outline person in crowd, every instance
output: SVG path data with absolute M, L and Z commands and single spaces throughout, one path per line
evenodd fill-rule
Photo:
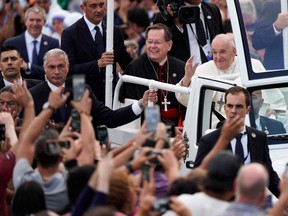
M 34 181 L 27 181 L 20 185 L 15 194 L 13 200 L 12 207 L 12 211 L 14 216 L 19 216 L 36 213 L 40 211 L 45 210 L 47 209 L 45 201 L 45 197 L 44 192 L 40 184 Z
M 257 90 L 252 92 L 252 103 L 255 117 L 255 121 L 256 129 L 263 131 L 268 135 L 277 134 L 282 134 L 286 133 L 286 131 L 282 122 L 275 120 L 259 114 L 259 112 L 263 104 L 264 100 L 262 97 L 262 92 L 261 90 Z
M 160 14 L 157 15 L 153 23 L 157 23 L 159 22 L 167 24 L 171 29 L 173 37 L 173 46 L 169 54 L 186 62 L 190 57 L 191 55 L 195 55 L 195 62 L 204 63 L 212 59 L 211 43 L 213 39 L 217 34 L 224 33 L 224 30 L 222 24 L 222 20 L 219 8 L 214 4 L 208 3 L 201 0 L 185 0 L 186 5 L 198 6 L 200 10 L 200 17 L 196 17 L 193 23 L 184 24 L 179 22 L 179 14 L 176 18 L 170 10 L 170 17 L 168 17 L 168 21 L 164 21 Z M 168 9 L 169 12 L 169 6 Z
M 5 40 L 15 35 L 14 22 L 15 22 L 13 14 L 13 9 L 11 6 L 11 2 L 8 2 L 4 0 L 1 0 L 0 3 L 0 45 L 2 45 Z
M 151 79 L 165 83 L 171 84 L 175 84 L 180 81 L 184 74 L 184 69 L 185 63 L 175 58 L 168 55 L 168 51 L 171 50 L 172 44 L 172 36 L 168 27 L 163 24 L 158 23 L 147 28 L 146 33 L 146 52 L 129 64 L 124 74 L 149 79 Z M 158 90 L 158 96 L 159 100 L 158 105 L 160 106 L 161 118 L 162 122 L 172 122 L 176 125 L 181 125 L 184 118 L 185 110 L 183 106 L 177 101 L 173 92 L 162 90 Z M 148 87 L 139 85 L 124 83 L 122 91 L 122 98 L 140 99 L 141 97 Z
M 69 203 L 67 193 L 66 185 L 67 171 L 60 168 L 61 160 L 60 152 L 57 147 L 53 148 L 53 144 L 48 146 L 47 141 L 49 139 L 58 139 L 58 131 L 50 129 L 43 131 L 44 128 L 53 112 L 51 108 L 45 108 L 38 116 L 31 121 L 21 139 L 19 139 L 18 150 L 16 153 L 16 163 L 13 172 L 13 184 L 16 190 L 17 190 L 20 185 L 27 181 L 33 180 L 39 183 L 44 191 L 46 204 L 47 209 L 60 213 L 66 213 L 69 208 Z M 62 96 L 61 95 L 62 88 L 59 89 L 51 93 L 47 101 L 56 109 L 62 106 L 67 99 L 68 93 Z M 35 156 L 37 163 L 36 171 L 32 167 L 32 163 Z M 89 110 L 89 105 L 85 108 Z M 72 138 L 69 142 L 73 142 Z M 87 110 L 84 112 L 89 113 Z M 33 101 L 32 97 L 30 101 Z
M 21 75 L 21 67 L 23 63 L 23 59 L 22 59 L 19 51 L 15 46 L 11 46 L 7 45 L 9 46 L 4 46 L 1 48 L 0 55 L 0 67 L 2 72 L 2 76 L 0 78 L 0 89 L 1 89 L 6 86 L 13 85 L 15 81 L 21 84 L 22 84 L 23 80 L 24 80 Z M 42 80 L 30 79 L 25 79 L 28 88 L 30 88 L 40 83 L 41 81 Z
M 12 177 L 12 174 L 15 163 L 16 162 L 15 153 L 17 149 L 17 144 L 16 144 L 18 140 L 15 131 L 14 122 L 12 117 L 10 113 L 1 111 L 3 112 L 0 112 L 0 124 L 4 124 L 4 128 L 1 128 L 1 137 L 0 148 L 1 146 L 0 153 L 0 201 L 1 215 L 6 216 L 8 216 L 7 198 L 11 196 L 12 198 L 13 194 L 13 191 L 8 189 L 8 186 L 10 181 Z M 3 136 L 3 130 L 6 130 L 5 134 L 6 133 L 4 137 Z M 7 138 L 11 139 L 9 142 Z
M 267 167 L 269 174 L 270 182 L 269 186 L 269 190 L 277 197 L 279 196 L 279 192 L 278 185 L 280 180 L 276 172 L 274 171 L 270 157 L 267 142 L 267 137 L 265 133 L 261 131 L 259 131 L 244 124 L 244 118 L 249 112 L 251 108 L 250 103 L 250 96 L 249 92 L 245 89 L 236 85 L 235 87 L 232 87 L 225 92 L 225 102 L 224 109 L 226 114 L 227 120 L 232 119 L 238 116 L 243 120 L 243 124 L 238 134 L 235 138 L 231 140 L 230 144 L 227 148 L 235 154 L 239 156 L 244 164 L 256 161 L 261 162 Z M 215 144 L 221 132 L 221 128 L 220 128 L 204 136 L 199 140 L 198 144 L 198 149 L 194 165 L 195 167 L 199 166 L 203 159 L 209 152 Z
M 15 123 L 11 114 L 14 113 L 12 109 L 3 109 L 3 106 L 0 113 L 0 122 L 5 125 L 5 142 L 3 139 L 0 144 L 0 180 L 0 204 L 1 214 L 4 216 L 8 216 L 8 210 L 6 201 L 6 197 L 9 198 L 13 197 L 13 190 L 7 188 L 12 176 L 13 169 L 15 165 L 16 161 L 16 154 L 18 147 L 18 139 L 15 130 Z M 24 82 L 23 86 L 19 84 L 15 84 L 13 87 L 14 99 L 16 104 L 20 107 L 24 107 L 24 113 L 25 119 L 21 128 L 20 134 L 19 136 L 21 137 L 31 120 L 35 117 L 34 112 L 34 104 L 31 100 L 32 98 Z M 10 86 L 6 87 L 12 88 Z M 2 135 L 2 139 L 4 138 Z
M 150 20 L 147 12 L 145 9 L 141 8 L 134 7 L 134 8 L 129 9 L 127 13 L 127 20 L 129 27 L 133 29 L 138 35 L 137 41 L 138 45 L 138 49 L 139 51 L 138 55 L 141 55 L 145 50 L 144 51 L 145 43 L 145 32 L 146 28 L 150 25 Z
M 80 6 L 84 14 L 84 16 L 71 26 L 64 30 L 61 37 L 61 48 L 68 54 L 70 65 L 70 69 L 69 76 L 75 74 L 86 74 L 86 82 L 91 88 L 96 97 L 101 101 L 105 101 L 105 67 L 110 64 L 113 64 L 113 86 L 116 87 L 117 79 L 116 62 L 118 62 L 123 70 L 125 70 L 127 66 L 132 60 L 124 45 L 123 37 L 120 29 L 115 26 L 114 31 L 113 51 L 106 52 L 106 35 L 107 23 L 103 19 L 106 14 L 107 0 L 83 0 Z
M 44 68 L 46 76 L 46 81 L 30 89 L 32 95 L 35 102 L 35 111 L 36 115 L 40 113 L 42 109 L 48 107 L 54 111 L 52 118 L 56 123 L 62 122 L 66 123 L 70 116 L 72 107 L 69 103 L 59 109 L 58 110 L 50 104 L 44 103 L 48 100 L 49 93 L 54 91 L 61 87 L 65 84 L 66 78 L 69 71 L 69 67 L 68 56 L 63 50 L 59 49 L 52 49 L 45 54 L 44 59 Z M 148 100 L 156 103 L 157 97 L 157 92 L 155 91 L 150 92 L 146 91 L 141 99 L 137 102 L 129 106 L 116 110 L 112 110 L 104 106 L 103 102 L 99 101 L 91 92 L 90 96 L 93 102 L 92 108 L 92 112 L 93 122 L 94 127 L 101 125 L 105 125 L 108 127 L 116 127 L 127 123 L 138 118 L 141 113 L 144 109 L 144 107 L 148 105 Z
M 266 188 L 269 183 L 269 176 L 267 171 L 265 167 L 258 163 L 251 163 L 242 167 L 239 172 L 237 176 L 235 189 L 236 195 L 236 200 L 229 205 L 228 208 L 220 215 L 244 215 L 242 214 L 249 215 L 255 215 L 262 216 L 266 215 L 261 208 L 265 200 L 266 194 Z
M 0 112 L 9 112 L 11 115 L 15 123 L 15 126 L 17 126 L 21 125 L 22 121 L 19 116 L 22 109 L 22 105 L 18 104 L 14 97 L 14 93 L 12 87 L 13 86 L 6 86 L 0 90 Z
M 41 32 L 43 27 L 45 23 L 45 12 L 41 7 L 35 6 L 28 9 L 25 14 L 25 23 L 27 30 L 23 33 L 17 36 L 8 39 L 4 42 L 4 46 L 9 45 L 13 45 L 19 49 L 20 54 L 24 61 L 21 67 L 25 72 L 21 75 L 25 78 L 31 78 L 44 80 L 43 59 L 44 54 L 49 50 L 53 48 L 59 48 L 59 43 L 57 40 L 46 35 Z
M 219 76 L 231 74 L 240 74 L 240 67 L 238 59 L 236 55 L 236 47 L 233 39 L 230 35 L 224 34 L 219 34 L 214 38 L 212 42 L 212 46 L 213 60 L 205 63 L 199 66 L 196 62 L 195 64 L 193 55 L 186 63 L 185 75 L 182 80 L 178 83 L 178 85 L 187 87 L 191 87 L 193 83 L 193 77 L 204 76 Z M 189 94 L 176 93 L 176 97 L 179 102 L 185 106 L 187 106 Z M 252 66 L 255 71 L 265 71 L 265 69 L 260 61 L 252 58 Z
M 46 15 L 46 21 L 42 29 L 42 33 L 49 36 L 52 36 L 53 32 L 52 25 L 52 18 L 54 13 L 59 11 L 63 12 L 64 15 L 65 11 L 61 9 L 61 8 L 57 1 L 51 0 L 35 0 L 35 2 L 34 6 L 37 6 L 41 8 L 45 11 Z
M 255 26 L 254 32 L 252 36 L 252 45 L 256 50 L 265 49 L 264 59 L 263 64 L 267 70 L 278 69 L 284 69 L 283 43 L 283 37 L 282 30 L 288 26 L 288 17 L 287 19 L 288 13 L 286 12 L 281 12 L 281 0 L 272 1 L 274 0 L 268 0 L 263 3 L 263 7 L 257 19 Z
M 241 161 L 230 152 L 226 151 L 218 153 L 214 156 L 208 164 L 207 169 L 207 175 L 205 180 L 203 184 L 203 191 L 198 193 L 192 194 L 182 194 L 176 198 L 185 205 L 189 210 L 191 215 L 198 216 L 218 215 L 226 209 L 229 204 L 229 201 L 233 199 L 234 195 L 234 181 L 240 168 L 242 164 Z M 164 216 L 172 215 L 176 215 L 169 212 L 168 211 Z M 214 207 L 217 206 L 217 208 Z
M 235 201 L 230 203 L 227 209 L 221 214 L 218 216 L 228 216 L 233 215 L 238 216 L 243 215 L 252 216 L 256 215 L 258 216 L 271 215 L 278 216 L 283 215 L 286 205 L 288 197 L 287 188 L 288 184 L 287 180 L 287 176 L 283 176 L 283 179 L 280 184 L 281 194 L 279 199 L 272 208 L 268 210 L 268 215 L 260 208 L 262 207 L 266 197 L 266 188 L 269 183 L 269 174 L 267 171 L 266 167 L 259 163 L 252 163 L 242 167 L 239 171 L 236 179 L 235 188 L 236 196 Z

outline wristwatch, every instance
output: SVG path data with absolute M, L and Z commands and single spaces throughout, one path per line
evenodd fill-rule
M 45 109 L 51 109 L 53 112 L 54 114 L 56 112 L 56 108 L 52 107 L 49 103 L 48 101 L 44 103 L 42 107 L 43 111 Z

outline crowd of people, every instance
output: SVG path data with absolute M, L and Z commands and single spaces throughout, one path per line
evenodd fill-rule
M 288 171 L 280 178 L 273 168 L 267 143 L 267 134 L 287 133 L 282 123 L 259 114 L 265 92 L 254 91 L 252 95 L 244 88 L 235 86 L 213 100 L 214 105 L 223 99 L 223 106 L 214 107 L 226 117 L 217 130 L 202 137 L 197 144 L 198 150 L 193 170 L 185 176 L 180 176 L 180 162 L 189 150 L 181 130 L 185 116 L 188 99 L 186 94 L 176 94 L 133 84 L 124 84 L 119 97 L 122 102 L 127 98 L 136 100 L 133 104 L 114 110 L 105 106 L 105 67 L 113 64 L 113 87 L 115 88 L 120 75 L 126 74 L 190 88 L 197 76 L 219 76 L 241 73 L 225 0 L 185 0 L 183 4 L 192 6 L 196 15 L 193 21 L 185 23 L 171 2 L 160 7 L 160 1 L 146 0 L 114 0 L 114 30 L 113 51 L 106 51 L 107 0 L 0 0 L 0 67 L 1 71 L 0 82 L 0 216 L 52 215 L 95 216 L 133 215 L 137 216 L 158 215 L 200 216 L 251 215 L 283 216 L 288 206 Z M 283 68 L 283 60 L 271 61 L 275 44 L 282 46 L 282 30 L 288 26 L 287 13 L 279 13 L 280 0 L 275 3 L 270 1 L 241 0 L 241 7 L 254 9 L 247 16 L 259 13 L 259 18 L 244 24 L 250 32 L 251 47 L 255 48 L 251 60 L 253 71 L 262 72 L 266 69 Z M 99 138 L 98 132 L 99 126 L 113 128 L 129 123 L 141 117 L 141 127 L 132 139 L 117 148 Z M 159 107 L 160 122 L 156 122 L 156 129 L 152 132 L 144 112 L 149 103 Z M 73 75 L 84 75 L 86 82 L 83 87 L 82 98 L 76 98 L 72 89 Z M 255 129 L 244 124 L 245 116 L 252 110 L 255 114 Z M 268 19 L 268 8 L 274 8 L 273 20 Z M 278 198 L 277 203 L 271 203 L 271 194 Z M 175 125 L 170 133 L 165 124 Z M 272 40 L 257 39 L 267 35 Z M 265 55 L 260 52 L 265 48 Z

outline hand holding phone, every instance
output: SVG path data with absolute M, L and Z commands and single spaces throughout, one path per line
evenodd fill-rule
M 149 182 L 150 180 L 150 165 L 145 163 L 141 166 L 141 170 L 142 182 L 147 181 Z
M 106 146 L 106 150 L 107 148 L 108 150 L 109 140 L 108 130 L 106 126 L 100 126 L 96 128 L 96 139 L 101 143 L 99 144 L 104 145 Z
M 157 105 L 153 105 L 155 106 L 147 107 L 145 109 L 145 117 L 147 124 L 147 131 L 150 132 L 156 132 L 157 127 L 160 120 L 160 113 L 159 106 Z

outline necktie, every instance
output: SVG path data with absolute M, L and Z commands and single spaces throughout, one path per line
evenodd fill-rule
M 38 55 L 37 52 L 37 45 L 38 41 L 36 40 L 34 40 L 33 43 L 32 59 L 32 64 L 37 64 Z
M 240 133 L 235 137 L 236 139 L 235 154 L 239 156 L 243 162 L 244 164 L 244 153 L 242 144 L 241 139 L 243 134 L 241 133 Z
M 102 34 L 101 35 L 100 28 L 97 26 L 94 27 L 94 28 L 96 31 L 95 37 L 95 41 L 97 52 L 100 56 L 104 51 L 104 46 Z
M 207 42 L 206 39 L 205 31 L 203 25 L 203 23 L 200 17 L 199 19 L 196 23 L 196 29 L 197 37 L 199 45 L 204 46 L 205 46 Z

